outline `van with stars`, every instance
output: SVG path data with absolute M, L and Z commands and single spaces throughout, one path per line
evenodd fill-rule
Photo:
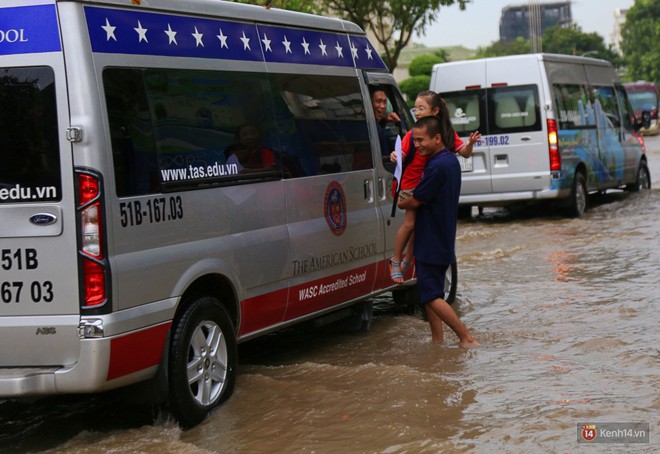
M 370 298 L 387 291 L 404 300 L 414 293 L 414 270 L 410 270 L 402 287 L 391 282 L 387 265 L 403 215 L 391 217 L 393 171 L 388 159 L 396 139 L 412 127 L 413 121 L 393 78 L 361 28 L 344 20 L 214 0 L 3 0 L 0 6 L 0 332 L 0 395 L 2 399 L 104 391 L 142 382 L 183 427 L 193 426 L 231 395 L 236 382 L 237 344 L 312 318 L 320 323 L 352 315 L 363 329 L 371 324 Z M 383 151 L 369 92 L 376 85 L 384 90 L 401 121 L 387 126 L 391 149 Z

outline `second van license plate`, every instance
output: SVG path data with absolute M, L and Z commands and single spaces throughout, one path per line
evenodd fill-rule
M 472 157 L 466 158 L 461 156 L 457 156 L 458 159 L 461 167 L 461 171 L 464 172 L 469 172 L 473 171 L 473 161 Z

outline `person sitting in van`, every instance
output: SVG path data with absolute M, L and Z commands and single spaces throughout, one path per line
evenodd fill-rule
M 276 162 L 275 153 L 269 148 L 262 145 L 261 140 L 261 132 L 257 126 L 253 124 L 247 123 L 238 127 L 236 134 L 237 143 L 227 148 L 233 148 L 232 154 L 235 154 L 243 170 L 269 170 L 276 168 Z M 228 163 L 231 155 L 226 151 Z
M 397 113 L 392 110 L 388 110 L 388 103 L 391 107 L 386 93 L 384 89 L 379 87 L 373 87 L 370 89 L 371 95 L 371 100 L 377 125 L 378 134 L 382 157 L 388 157 L 392 148 L 389 136 L 386 129 L 388 123 L 393 123 L 400 124 L 401 120 Z
M 442 133 L 443 141 L 453 153 L 458 153 L 467 158 L 473 154 L 473 145 L 480 140 L 480 134 L 477 130 L 471 134 L 466 145 L 455 131 L 452 125 L 446 103 L 438 94 L 432 91 L 424 91 L 419 93 L 415 101 L 414 113 L 417 120 L 427 116 L 434 116 L 439 119 L 443 129 Z M 397 283 L 403 283 L 404 275 L 411 264 L 414 238 L 415 209 L 409 208 L 405 210 L 404 221 L 397 232 L 395 239 L 394 255 L 390 260 L 390 278 Z M 399 200 L 402 201 L 409 197 L 421 179 L 428 157 L 417 153 L 412 138 L 412 130 L 407 132 L 402 141 L 402 157 L 404 161 L 404 170 L 401 180 L 399 195 Z M 390 156 L 391 162 L 396 162 L 396 153 L 392 152 Z M 403 260 L 404 247 L 408 254 L 407 260 Z

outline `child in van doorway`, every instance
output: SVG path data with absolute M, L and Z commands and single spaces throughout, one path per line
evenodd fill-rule
M 419 92 L 414 105 L 414 113 L 416 120 L 428 116 L 435 116 L 440 120 L 442 127 L 442 139 L 448 149 L 467 158 L 473 154 L 473 145 L 482 139 L 478 131 L 472 132 L 466 145 L 454 130 L 450 120 L 450 116 L 445 102 L 440 95 L 432 91 Z M 397 232 L 395 239 L 394 254 L 389 263 L 390 278 L 397 283 L 403 283 L 404 275 L 412 263 L 412 256 L 414 236 L 415 214 L 415 209 L 406 209 L 403 223 Z M 428 156 L 423 156 L 416 152 L 412 139 L 412 129 L 406 133 L 402 141 L 402 160 L 406 163 L 400 184 L 399 202 L 408 198 L 421 179 Z M 389 158 L 396 163 L 396 153 L 392 152 Z M 408 255 L 404 258 L 404 247 Z

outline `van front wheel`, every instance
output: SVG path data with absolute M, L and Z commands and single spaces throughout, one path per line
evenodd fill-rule
M 584 215 L 587 209 L 587 191 L 585 177 L 581 172 L 575 173 L 568 209 L 568 214 L 573 217 L 580 217 Z
M 237 353 L 234 329 L 226 312 L 217 299 L 210 297 L 201 297 L 190 304 L 178 321 L 173 325 L 171 338 L 169 362 L 169 372 L 170 408 L 173 415 L 182 427 L 186 428 L 194 426 L 203 420 L 209 411 L 227 399 L 234 390 L 237 362 Z

